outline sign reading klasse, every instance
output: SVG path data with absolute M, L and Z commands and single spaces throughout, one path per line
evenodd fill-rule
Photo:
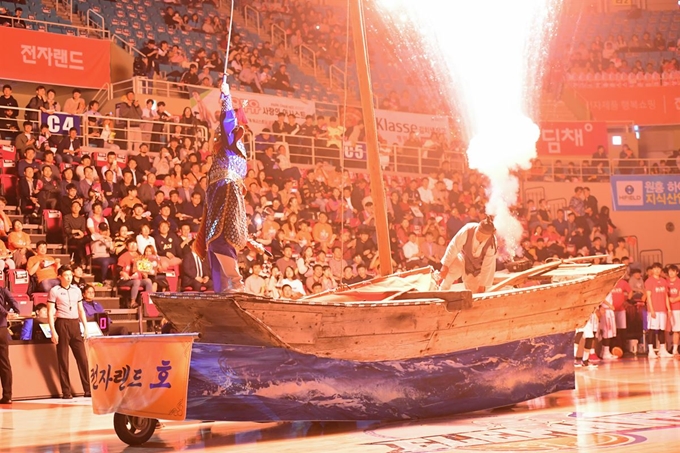
M 4 43 L 3 63 L 0 67 L 0 78 L 56 85 L 72 86 L 76 80 L 79 87 L 98 88 L 110 81 L 110 41 L 101 40 L 5 27 L 0 27 L 0 41 Z

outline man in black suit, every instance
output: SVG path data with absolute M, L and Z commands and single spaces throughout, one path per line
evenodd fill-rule
M 29 215 L 37 216 L 39 208 L 38 199 L 38 191 L 37 184 L 38 180 L 34 175 L 35 171 L 34 168 L 29 166 L 24 169 L 24 175 L 19 180 L 19 204 L 21 211 L 24 215 Z
M 78 155 L 82 146 L 82 143 L 80 139 L 77 135 L 77 131 L 74 127 L 69 130 L 69 135 L 62 140 L 57 148 L 57 155 L 61 157 L 62 162 L 67 163 L 80 162 L 80 158 Z
M 204 288 L 207 290 L 213 290 L 213 284 L 210 278 L 210 272 L 207 265 L 207 262 L 199 257 L 193 250 L 191 250 L 184 255 L 181 268 L 181 284 L 182 288 L 186 288 L 190 287 L 192 291 L 200 291 Z

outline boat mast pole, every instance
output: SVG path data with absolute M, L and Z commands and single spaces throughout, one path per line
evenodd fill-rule
M 365 19 L 363 7 L 363 0 L 350 0 L 350 18 L 352 27 L 361 101 L 363 113 L 367 148 L 367 160 L 370 180 L 369 184 L 374 207 L 375 223 L 377 233 L 380 270 L 380 275 L 385 276 L 393 273 L 389 236 L 383 177 L 380 164 L 377 126 L 373 101 L 373 93 L 371 84 L 368 52 L 366 38 Z

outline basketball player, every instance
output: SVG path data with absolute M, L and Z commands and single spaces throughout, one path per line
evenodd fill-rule
M 668 315 L 671 310 L 668 294 L 668 282 L 661 275 L 662 267 L 661 263 L 654 263 L 651 268 L 651 275 L 645 283 L 645 288 L 647 295 L 648 327 L 647 338 L 649 351 L 648 358 L 667 357 L 673 357 L 667 350 L 665 344 L 665 331 L 668 319 Z M 655 353 L 654 348 L 657 338 L 660 344 L 658 355 Z
M 581 329 L 577 329 L 574 342 L 574 356 L 576 357 L 581 339 L 585 337 L 584 347 L 581 361 L 575 360 L 575 367 L 586 367 L 595 368 L 598 366 L 590 362 L 590 356 L 595 353 L 593 348 L 594 344 L 595 333 L 597 332 L 598 322 L 597 310 L 591 314 L 585 326 Z
M 670 319 L 671 323 L 671 329 L 673 333 L 673 346 L 672 355 L 676 356 L 680 355 L 678 352 L 678 345 L 680 338 L 680 279 L 678 278 L 679 268 L 675 265 L 670 265 L 667 270 L 668 278 L 668 296 L 671 309 Z
M 466 288 L 474 293 L 482 293 L 492 286 L 496 267 L 497 246 L 494 234 L 495 227 L 491 219 L 487 217 L 479 223 L 467 223 L 451 240 L 441 261 L 441 267 L 438 283 L 441 290 L 448 290 L 455 281 L 461 277 Z
M 599 311 L 599 330 L 602 341 L 603 352 L 602 353 L 602 359 L 609 360 L 618 359 L 618 357 L 612 354 L 610 350 L 612 339 L 616 338 L 617 330 L 616 319 L 614 310 L 614 306 L 611 292 L 606 297 L 605 301 L 601 305 Z
M 614 310 L 616 325 L 616 338 L 612 347 L 620 347 L 623 351 L 627 335 L 627 318 L 626 304 L 632 297 L 632 290 L 629 283 L 625 279 L 621 278 L 617 283 L 610 293 Z

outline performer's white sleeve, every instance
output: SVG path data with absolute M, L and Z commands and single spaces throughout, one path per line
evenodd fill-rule
M 494 247 L 489 247 L 483 261 L 481 271 L 479 277 L 479 285 L 483 287 L 488 290 L 493 284 L 493 281 L 496 269 L 496 250 L 494 250 Z
M 450 267 L 453 262 L 462 250 L 467 238 L 468 230 L 471 228 L 475 228 L 476 224 L 469 224 L 461 228 L 452 239 L 447 247 L 446 251 L 440 263 L 445 266 Z

